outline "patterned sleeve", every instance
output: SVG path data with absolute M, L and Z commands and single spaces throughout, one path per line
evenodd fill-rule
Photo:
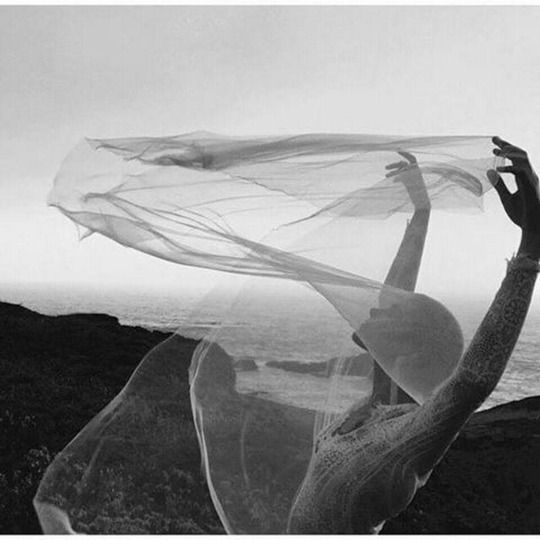
M 538 262 L 519 255 L 508 263 L 507 273 L 495 298 L 467 350 L 453 374 L 416 412 L 407 428 L 403 449 L 414 448 L 414 453 L 406 452 L 417 476 L 421 478 L 428 474 L 442 457 L 463 426 L 476 409 L 481 405 L 494 389 L 501 378 L 518 338 L 529 308 L 538 272 Z

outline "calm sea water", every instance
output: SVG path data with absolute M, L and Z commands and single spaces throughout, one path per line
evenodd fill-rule
M 226 330 L 220 333 L 219 341 L 234 358 L 252 358 L 260 367 L 259 371 L 239 374 L 238 388 L 270 394 L 277 399 L 293 396 L 295 405 L 310 407 L 321 402 L 321 396 L 328 392 L 329 382 L 323 378 L 289 373 L 263 366 L 269 360 L 323 361 L 336 356 L 352 355 L 358 351 L 350 339 L 351 330 L 323 299 L 274 298 L 270 295 L 257 301 L 244 303 L 230 315 Z M 127 291 L 79 286 L 54 287 L 41 285 L 1 285 L 0 300 L 21 304 L 38 312 L 51 315 L 71 313 L 107 313 L 118 317 L 122 324 L 174 331 L 197 338 L 203 336 L 209 329 L 218 327 L 228 304 L 222 299 L 204 303 L 204 310 L 197 307 L 199 298 L 193 293 L 168 293 L 156 291 Z M 520 339 L 505 373 L 497 388 L 482 408 L 540 393 L 540 312 L 531 311 Z M 460 322 L 467 342 L 471 338 L 487 307 L 487 302 L 455 301 L 447 303 Z M 340 382 L 342 399 L 339 409 L 366 389 L 365 380 L 359 377 L 351 377 Z

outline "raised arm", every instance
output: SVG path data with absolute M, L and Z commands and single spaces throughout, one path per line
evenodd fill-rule
M 422 174 L 418 166 L 416 158 L 412 154 L 403 151 L 398 153 L 407 160 L 394 163 L 387 166 L 388 173 L 386 178 L 393 178 L 395 182 L 401 182 L 406 189 L 415 209 L 412 219 L 408 223 L 401 243 L 385 280 L 386 285 L 409 291 L 414 291 L 419 273 L 428 227 L 431 209 L 430 201 Z M 372 400 L 384 403 L 405 403 L 414 401 L 404 391 L 400 389 L 378 365 L 374 362 L 374 374 Z M 353 336 L 354 341 L 362 346 L 357 336 Z
M 394 287 L 414 292 L 418 276 L 430 217 L 431 206 L 424 180 L 416 159 L 412 154 L 403 151 L 398 153 L 406 158 L 408 162 L 402 161 L 386 166 L 389 171 L 387 178 L 394 178 L 394 181 L 403 183 L 414 206 L 414 213 L 412 218 L 408 223 L 405 233 L 397 253 L 386 277 L 385 284 Z
M 497 147 L 493 152 L 510 160 L 513 165 L 497 168 L 499 172 L 514 174 L 518 188 L 515 194 L 510 193 L 497 171 L 489 171 L 488 176 L 498 193 L 504 208 L 510 219 L 522 229 L 522 236 L 517 255 L 509 262 L 506 275 L 495 298 L 462 359 L 453 374 L 415 414 L 409 434 L 416 438 L 422 449 L 414 458 L 416 471 L 420 474 L 429 472 L 440 459 L 461 428 L 475 410 L 492 392 L 501 378 L 518 338 L 530 304 L 538 272 L 540 255 L 540 202 L 538 179 L 530 164 L 525 151 L 496 137 L 492 140 Z

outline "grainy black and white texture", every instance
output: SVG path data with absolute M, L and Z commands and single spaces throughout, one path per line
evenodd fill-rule
M 519 259 L 513 259 L 508 265 L 508 270 L 494 301 L 454 374 L 420 408 L 415 405 L 377 406 L 355 412 L 357 417 L 341 419 L 319 435 L 311 464 L 291 513 L 289 531 L 293 533 L 337 533 L 346 534 L 379 532 L 386 520 L 402 512 L 412 500 L 418 488 L 424 485 L 431 473 L 470 416 L 494 389 L 503 373 L 519 335 L 529 308 L 538 270 Z M 339 428 L 346 422 L 350 426 L 345 434 Z

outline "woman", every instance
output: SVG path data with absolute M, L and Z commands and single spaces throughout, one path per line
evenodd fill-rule
M 477 407 L 485 401 L 500 380 L 519 335 L 529 307 L 539 267 L 540 251 L 540 200 L 538 180 L 525 151 L 495 136 L 493 154 L 510 160 L 512 165 L 488 171 L 488 178 L 497 191 L 507 215 L 523 231 L 517 255 L 509 262 L 506 276 L 487 314 L 454 372 L 429 398 L 421 407 L 413 404 L 382 405 L 372 400 L 371 407 L 354 409 L 319 434 L 310 466 L 290 513 L 288 533 L 375 533 L 381 530 L 385 522 L 405 509 L 412 500 L 418 488 L 425 484 L 431 472 Z M 509 173 L 515 176 L 518 190 L 512 195 L 498 173 Z M 399 311 L 386 316 L 399 316 Z
M 329 184 L 333 200 L 324 206 L 327 216 L 350 217 L 394 212 L 405 207 L 400 186 L 387 198 L 388 181 L 381 189 L 364 188 L 349 192 L 359 170 L 378 169 L 382 157 L 405 147 L 434 157 L 440 191 L 432 190 L 428 199 L 424 182 L 413 154 L 399 152 L 406 160 L 390 165 L 388 175 L 404 185 L 416 210 L 383 286 L 372 288 L 372 282 L 286 251 L 247 241 L 214 222 L 214 201 L 243 201 L 250 212 L 254 193 L 245 198 L 242 171 L 235 170 L 231 177 L 201 168 L 197 155 L 178 170 L 165 168 L 161 153 L 174 156 L 194 146 L 191 135 L 187 140 L 132 140 L 85 144 L 66 162 L 55 183 L 54 203 L 73 220 L 129 246 L 181 264 L 308 282 L 327 299 L 334 294 L 357 330 L 353 340 L 383 361 L 369 330 L 384 338 L 385 328 L 400 336 L 399 347 L 392 343 L 387 370 L 401 369 L 399 383 L 413 393 L 421 391 L 420 408 L 379 368 L 375 368 L 373 396 L 367 406 L 360 402 L 337 422 L 320 433 L 312 460 L 313 415 L 274 400 L 237 391 L 231 357 L 219 346 L 200 345 L 190 391 L 208 479 L 220 517 L 231 532 L 282 532 L 288 520 L 288 532 L 371 532 L 405 508 L 475 408 L 484 400 L 498 381 L 519 332 L 532 291 L 540 225 L 531 216 L 540 215 L 536 180 L 524 152 L 497 139 L 501 154 L 515 162 L 515 173 L 521 181 L 519 193 L 510 195 L 494 172 L 490 175 L 510 216 L 524 229 L 524 242 L 490 313 L 456 372 L 447 380 L 461 356 L 462 344 L 458 323 L 435 301 L 403 292 L 414 290 L 432 205 L 446 207 L 446 195 L 455 187 L 467 205 L 476 205 L 485 188 L 473 173 L 471 183 L 450 176 L 452 170 L 462 173 L 468 148 L 477 156 L 487 140 L 453 139 L 459 167 L 446 158 L 453 148 L 449 139 L 373 140 L 369 137 L 309 136 L 262 144 L 248 140 L 251 150 L 228 139 L 208 142 L 202 154 L 215 155 L 226 163 L 229 154 L 252 171 L 247 175 L 254 184 L 267 182 L 271 193 L 283 188 L 290 197 L 316 201 Z M 156 483 L 153 474 L 167 472 L 176 448 L 185 447 L 184 417 L 172 415 L 185 382 L 184 353 L 176 340 L 167 340 L 147 355 L 122 392 L 57 457 L 44 476 L 35 503 L 45 533 L 80 531 L 105 514 L 118 519 L 115 530 L 123 532 L 130 515 L 176 513 L 176 508 L 164 508 L 158 500 L 140 507 L 138 481 L 151 491 Z M 359 329 L 355 323 L 365 318 L 353 293 L 360 287 L 367 299 L 380 292 L 379 304 Z M 413 366 L 414 385 L 407 386 L 403 345 L 422 349 L 418 364 Z M 438 376 L 441 366 L 452 365 L 434 383 L 417 388 L 424 380 L 423 363 L 434 357 Z M 122 504 L 111 509 L 102 478 L 120 481 Z M 354 150 L 354 168 L 327 168 L 327 155 L 343 156 Z M 439 317 L 420 340 L 409 339 L 408 330 L 422 325 L 436 311 Z M 120 154 L 119 176 L 110 172 L 109 154 L 101 152 L 107 145 Z M 138 166 L 137 159 L 145 163 L 140 175 L 124 174 L 124 165 Z M 431 337 L 450 337 L 444 347 L 429 347 Z M 291 153 L 304 156 L 289 178 Z M 193 207 L 202 204 L 211 214 L 192 212 Z M 506 313 L 517 301 L 519 309 L 511 319 Z M 305 175 L 310 179 L 314 170 L 314 181 L 305 194 Z M 123 456 L 112 470 L 110 456 Z M 424 399 L 441 381 L 446 381 L 429 399 Z M 347 193 L 335 201 L 335 193 Z M 155 418 L 168 418 L 164 425 Z M 424 354 L 437 348 L 438 354 Z

